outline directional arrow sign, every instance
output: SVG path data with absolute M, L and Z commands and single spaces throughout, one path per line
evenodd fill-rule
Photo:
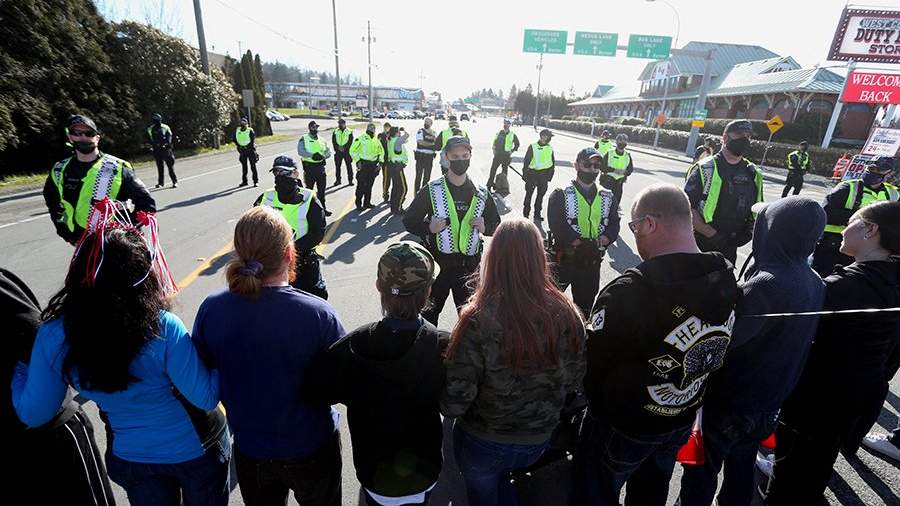
M 776 115 L 766 123 L 769 130 L 772 135 L 784 126 L 783 120 L 781 119 L 779 115 Z
M 614 33 L 590 32 L 586 32 L 576 31 L 575 36 L 574 49 L 573 54 L 580 55 L 615 56 L 618 42 L 618 34 Z
M 566 50 L 567 36 L 567 31 L 543 30 L 526 29 L 524 32 L 523 52 L 557 54 L 565 54 Z
M 635 58 L 664 59 L 669 57 L 672 43 L 672 37 L 666 36 L 643 35 L 631 34 L 629 37 L 629 42 L 627 48 L 627 56 Z

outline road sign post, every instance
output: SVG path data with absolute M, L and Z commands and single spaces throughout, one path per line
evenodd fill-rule
M 703 53 L 705 61 L 704 72 L 697 98 L 696 104 L 705 110 L 708 90 L 710 85 L 712 60 L 715 50 L 710 50 Z M 699 136 L 699 126 L 692 126 L 689 136 L 687 148 L 685 152 L 687 156 L 693 156 Z M 681 49 L 678 54 L 686 54 L 696 55 L 698 52 L 689 52 Z
M 614 33 L 588 32 L 575 31 L 575 37 L 573 55 L 580 55 L 607 56 L 615 56 L 618 42 L 618 34 Z
M 774 134 L 784 126 L 783 120 L 781 119 L 779 115 L 775 115 L 775 116 L 766 122 L 768 130 L 769 128 L 770 134 L 766 143 L 763 156 L 760 165 L 763 166 L 765 162 L 772 137 Z
M 637 58 L 658 59 L 667 59 L 670 55 L 672 41 L 672 37 L 668 36 L 642 35 L 631 34 L 627 48 L 627 57 Z

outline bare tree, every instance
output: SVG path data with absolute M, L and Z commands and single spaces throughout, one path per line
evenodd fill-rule
M 163 0 L 150 0 L 145 3 L 143 8 L 144 22 L 149 25 L 154 27 L 167 34 L 178 37 L 181 37 L 183 30 L 182 20 L 177 10 L 171 7 L 171 2 L 166 2 Z

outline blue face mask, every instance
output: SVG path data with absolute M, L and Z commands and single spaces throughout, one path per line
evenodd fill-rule
M 875 187 L 881 185 L 885 179 L 887 175 L 873 172 L 865 170 L 862 176 L 862 180 L 865 185 L 871 187 Z

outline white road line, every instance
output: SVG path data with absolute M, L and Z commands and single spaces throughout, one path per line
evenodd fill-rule
M 6 224 L 0 225 L 0 229 L 1 229 L 24 223 L 31 222 L 49 215 L 49 213 L 43 213 L 43 214 L 22 220 Z

